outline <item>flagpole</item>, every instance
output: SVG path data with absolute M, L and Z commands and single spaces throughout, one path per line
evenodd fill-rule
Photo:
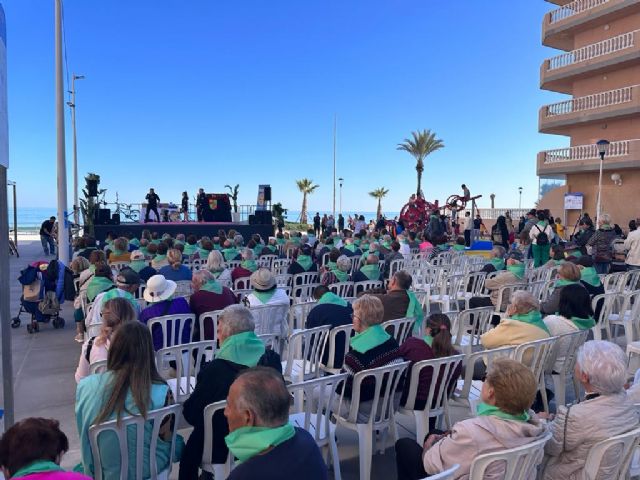
M 337 114 L 334 114 L 333 149 L 333 209 L 332 207 L 333 213 L 333 217 L 335 221 L 336 214 L 336 161 L 337 129 Z
M 64 102 L 63 60 L 62 49 L 62 0 L 54 0 L 55 4 L 55 80 L 56 116 L 57 146 L 57 206 L 58 228 L 58 259 L 67 266 L 69 265 L 69 237 L 67 215 L 67 189 L 65 143 Z

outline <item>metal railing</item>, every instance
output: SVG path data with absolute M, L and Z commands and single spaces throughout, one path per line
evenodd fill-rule
M 569 100 L 548 105 L 545 108 L 545 117 L 551 117 L 563 115 L 621 104 L 631 102 L 633 98 L 632 95 L 633 89 L 636 85 L 575 98 Z
M 613 53 L 633 47 L 634 43 L 635 35 L 639 30 L 629 32 L 592 44 L 577 49 L 548 59 L 548 66 L 547 71 L 551 71 L 595 58 Z
M 120 220 L 124 223 L 137 223 L 143 221 L 145 216 L 146 210 L 142 203 L 135 203 L 129 204 L 120 202 Z M 168 221 L 183 221 L 184 216 L 180 210 L 180 206 L 174 204 L 170 207 L 163 204 L 157 208 L 162 221 L 165 221 L 165 212 Z M 238 205 L 238 222 L 244 222 L 249 220 L 249 216 L 254 214 L 256 209 L 256 205 Z M 195 204 L 189 204 L 189 213 L 188 215 L 189 221 L 197 221 L 197 214 Z M 112 214 L 118 212 L 118 204 L 114 202 L 107 202 L 101 205 L 103 205 L 110 209 Z M 155 215 L 151 212 L 150 218 L 155 221 Z M 133 213 L 129 216 L 124 213 Z M 234 214 L 232 206 L 232 216 Z
M 597 145 L 578 145 L 580 146 L 569 147 L 558 149 L 550 150 L 543 152 L 545 156 L 544 160 L 544 164 L 550 164 L 574 161 L 599 159 L 599 153 Z M 606 158 L 625 156 L 629 154 L 630 144 L 632 140 L 610 142 L 606 156 Z
M 557 22 L 594 8 L 600 6 L 609 2 L 611 0 L 575 0 L 565 5 L 550 12 L 550 23 L 553 24 Z

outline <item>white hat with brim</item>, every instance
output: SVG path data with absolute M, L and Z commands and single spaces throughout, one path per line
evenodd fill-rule
M 264 291 L 272 289 L 276 284 L 276 280 L 274 274 L 269 270 L 265 268 L 260 268 L 251 274 L 250 278 L 250 282 L 253 288 L 259 291 Z
M 166 300 L 170 298 L 176 290 L 177 286 L 176 282 L 167 279 L 162 275 L 154 275 L 147 281 L 145 290 L 144 291 L 144 299 L 149 303 L 154 303 Z

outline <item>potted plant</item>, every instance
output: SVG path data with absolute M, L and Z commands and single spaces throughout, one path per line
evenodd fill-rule
M 229 185 L 225 185 L 225 188 L 229 189 L 228 196 L 232 202 L 233 208 L 232 217 L 232 221 L 237 224 L 240 220 L 240 214 L 238 211 L 238 203 L 237 203 L 239 192 L 239 184 L 236 184 L 233 188 Z
M 100 176 L 94 173 L 89 173 L 85 178 L 86 186 L 82 191 L 84 198 L 80 200 L 81 207 L 84 223 L 84 233 L 93 236 L 94 234 L 94 224 L 96 212 L 100 205 L 98 198 L 100 195 L 104 195 L 107 189 L 98 189 L 100 181 Z

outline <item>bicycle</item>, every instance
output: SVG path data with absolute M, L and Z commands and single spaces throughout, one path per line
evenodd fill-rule
M 114 214 L 118 214 L 127 219 L 133 222 L 138 222 L 140 218 L 140 210 L 135 208 L 134 209 L 134 204 L 119 203 L 118 195 L 116 192 L 116 203 L 115 201 L 116 209 Z

